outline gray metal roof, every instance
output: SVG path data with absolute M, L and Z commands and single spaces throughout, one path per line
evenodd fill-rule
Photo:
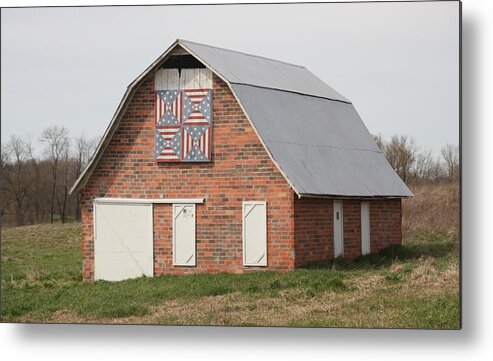
M 348 100 L 305 68 L 305 67 L 257 56 L 183 40 L 179 40 L 179 43 L 198 56 L 229 82 L 233 84 L 245 84 L 294 92 L 343 101 L 348 102 Z
M 300 196 L 369 197 L 409 197 L 413 195 L 388 163 L 351 103 L 345 98 L 303 67 L 261 57 L 182 40 L 177 40 L 136 79 L 130 84 L 92 158 L 69 192 L 80 189 L 87 181 L 115 131 L 127 106 L 140 83 L 161 66 L 171 52 L 179 46 L 194 56 L 227 83 L 266 148 L 267 152 L 295 192 Z
M 352 104 L 276 90 L 232 84 L 234 90 L 272 156 L 284 172 L 300 195 L 328 195 L 354 197 L 408 197 L 413 195 L 388 163 L 383 154 L 374 141 Z

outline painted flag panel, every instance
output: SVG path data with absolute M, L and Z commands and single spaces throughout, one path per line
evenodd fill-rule
M 193 162 L 201 162 L 206 161 L 210 159 L 210 126 L 184 126 L 183 129 L 183 160 Z
M 182 152 L 181 148 L 182 130 L 180 126 L 174 127 L 158 126 L 160 127 L 156 127 L 155 134 L 155 158 L 159 160 L 168 161 L 180 161 Z
M 155 158 L 160 161 L 204 162 L 211 161 L 212 89 L 186 89 L 182 90 L 156 90 L 155 119 L 156 123 L 155 140 Z
M 212 91 L 205 89 L 188 89 L 183 91 L 183 118 L 182 120 L 184 124 L 210 124 L 212 116 Z
M 161 126 L 170 125 L 176 125 L 180 123 L 182 116 L 182 95 L 180 90 L 160 90 L 156 92 L 156 124 Z

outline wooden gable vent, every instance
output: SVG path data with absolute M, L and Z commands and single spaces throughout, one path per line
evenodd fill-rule
M 160 162 L 211 162 L 212 120 L 212 72 L 205 68 L 161 68 L 155 74 L 155 159 Z

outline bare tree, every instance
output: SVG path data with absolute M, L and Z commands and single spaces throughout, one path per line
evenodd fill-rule
M 446 178 L 446 170 L 444 169 L 444 165 L 442 161 L 438 158 L 437 159 L 436 158 L 431 166 L 430 173 L 430 181 L 437 183 L 441 181 L 445 178 Z
M 31 175 L 30 180 L 30 204 L 32 208 L 35 222 L 40 224 L 42 219 L 41 214 L 42 197 L 45 193 L 41 191 L 42 185 L 39 160 L 36 157 L 34 153 L 33 140 L 32 134 L 27 134 L 25 143 L 28 155 L 28 160 L 29 170 Z
M 98 138 L 93 138 L 89 139 L 82 135 L 74 139 L 76 140 L 74 141 L 75 145 L 75 177 L 78 178 L 82 172 L 83 168 L 86 166 L 93 154 L 98 142 Z
M 436 162 L 432 154 L 431 150 L 424 150 L 416 155 L 416 158 L 413 173 L 413 177 L 416 182 L 421 182 L 434 181 L 433 173 L 436 163 Z
M 382 137 L 381 134 L 376 134 L 378 135 L 373 135 L 374 140 L 378 147 L 383 151 L 385 151 L 385 142 Z
M 87 139 L 83 134 L 75 139 L 75 152 L 74 156 L 75 156 L 74 178 L 76 179 L 81 175 L 82 171 L 87 164 L 91 158 L 96 148 L 98 142 L 98 138 Z M 80 221 L 80 195 L 76 193 L 76 219 Z
M 16 205 L 16 217 L 17 225 L 24 225 L 24 217 L 23 206 L 27 193 L 27 185 L 25 177 L 25 163 L 27 156 L 26 146 L 23 140 L 19 136 L 12 135 L 9 144 L 13 158 L 15 171 L 14 174 L 13 186 Z
M 24 141 L 19 137 L 15 135 L 12 135 L 7 145 L 7 149 L 5 151 L 5 157 L 7 154 L 12 158 L 11 162 L 2 164 L 2 174 L 3 182 L 6 188 L 5 190 L 10 193 L 12 201 L 15 205 L 15 217 L 17 225 L 24 225 L 24 205 L 27 194 L 27 183 L 25 171 L 25 164 L 27 153 Z
M 68 130 L 64 127 L 52 126 L 44 129 L 40 137 L 40 141 L 46 145 L 44 151 L 50 162 L 52 173 L 51 209 L 50 216 L 50 222 L 53 223 L 54 219 L 54 204 L 55 200 L 58 177 L 59 164 L 60 160 L 68 151 L 69 145 Z
M 404 182 L 408 181 L 413 166 L 416 160 L 416 155 L 418 151 L 418 147 L 412 137 L 393 135 L 390 142 L 385 145 L 383 150 L 388 161 Z
M 67 212 L 67 204 L 69 183 L 70 179 L 69 178 L 70 169 L 69 156 L 70 140 L 68 140 L 68 145 L 61 155 L 60 161 L 61 167 L 60 166 L 62 175 L 61 183 L 59 186 L 60 191 L 56 193 L 57 195 L 57 201 L 59 209 L 59 213 L 61 218 L 61 222 L 65 224 Z
M 75 174 L 75 179 L 77 179 L 81 173 L 84 165 L 83 165 L 87 147 L 87 141 L 86 136 L 82 135 L 79 137 L 75 138 L 75 170 L 74 168 Z M 80 196 L 77 192 L 76 197 L 76 219 L 80 221 Z
M 0 203 L 1 205 L 0 214 L 3 221 L 5 215 L 11 204 L 12 200 L 10 189 L 7 179 L 9 171 L 10 165 L 10 152 L 7 146 L 6 147 L 3 143 L 1 147 L 0 164 L 0 188 L 1 196 Z
M 453 180 L 458 175 L 459 167 L 459 147 L 451 144 L 446 144 L 441 151 L 442 156 L 445 163 L 449 180 Z

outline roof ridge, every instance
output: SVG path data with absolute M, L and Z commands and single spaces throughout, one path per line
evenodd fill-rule
M 178 43 L 182 42 L 186 43 L 190 43 L 198 45 L 217 49 L 240 54 L 247 56 L 263 59 L 276 62 L 295 67 L 306 69 L 306 67 L 301 65 L 291 63 L 263 56 L 247 53 L 241 51 L 229 49 L 202 43 L 200 43 L 184 39 L 177 39 Z

